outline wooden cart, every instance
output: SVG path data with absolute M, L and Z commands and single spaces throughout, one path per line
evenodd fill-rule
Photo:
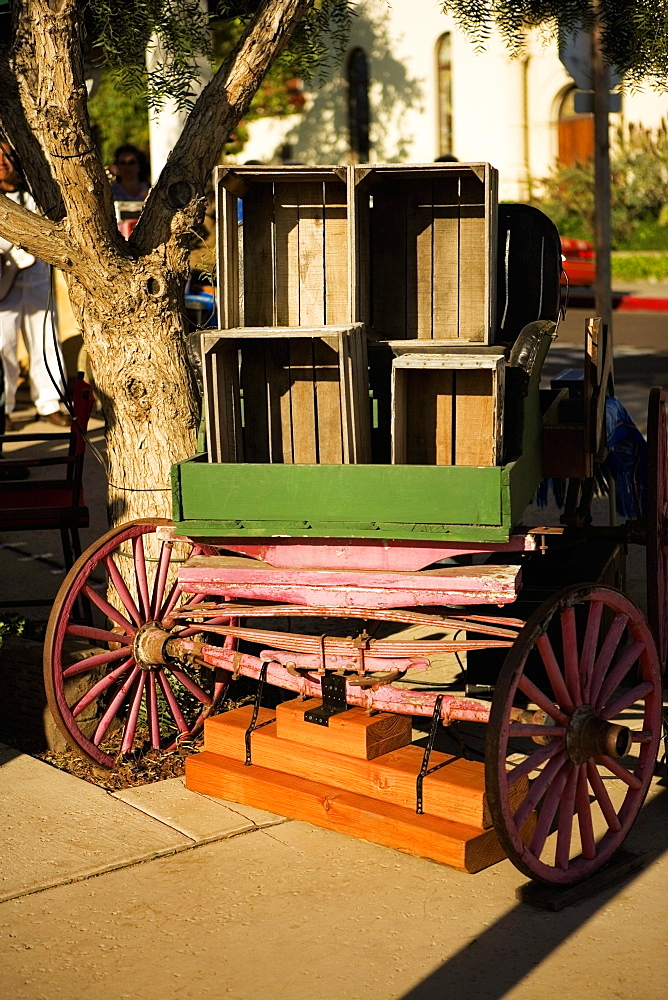
M 50 706 L 66 738 L 87 758 L 109 768 L 123 754 L 177 745 L 206 726 L 205 751 L 188 759 L 188 784 L 476 871 L 506 854 L 528 876 L 560 884 L 577 882 L 603 867 L 622 844 L 646 797 L 661 737 L 661 677 L 667 649 L 666 602 L 667 539 L 665 399 L 660 389 L 649 396 L 646 516 L 621 526 L 593 528 L 589 516 L 593 478 L 606 452 L 605 409 L 611 382 L 611 348 L 597 319 L 587 323 L 582 376 L 571 388 L 540 390 L 541 367 L 557 327 L 558 264 L 549 265 L 549 224 L 540 244 L 541 277 L 518 292 L 509 262 L 511 230 L 497 232 L 496 173 L 486 163 L 420 166 L 244 168 L 218 170 L 220 330 L 203 333 L 201 349 L 208 450 L 173 468 L 173 524 L 150 519 L 116 527 L 83 554 L 65 580 L 50 620 L 44 657 Z M 524 511 L 545 475 L 569 481 L 565 515 L 553 525 L 523 527 Z M 623 591 L 624 548 L 629 540 L 647 542 L 649 623 Z M 234 678 L 259 680 L 254 704 L 216 715 Z M 293 694 L 271 711 L 260 704 L 264 683 Z M 519 294 L 531 321 L 509 330 Z M 430 671 L 449 662 L 457 667 L 431 684 Z M 439 724 L 451 735 L 450 750 L 439 749 Z

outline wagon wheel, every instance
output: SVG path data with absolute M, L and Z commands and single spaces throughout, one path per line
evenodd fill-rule
M 648 456 L 646 538 L 646 561 L 648 622 L 656 643 L 662 670 L 665 670 L 668 651 L 668 453 L 666 438 L 665 390 L 654 386 L 649 395 L 647 430 Z
M 503 664 L 492 702 L 486 750 L 486 784 L 491 813 L 500 840 L 510 859 L 526 876 L 565 885 L 582 880 L 603 866 L 624 841 L 645 798 L 653 772 L 660 737 L 661 679 L 655 644 L 641 612 L 626 596 L 611 588 L 594 585 L 568 588 L 544 602 L 526 623 Z
M 167 617 L 184 599 L 177 581 L 170 583 L 176 559 L 171 540 L 148 539 L 161 527 L 171 523 L 162 519 L 146 519 L 128 523 L 110 530 L 80 556 L 63 582 L 51 612 L 45 641 L 44 660 L 45 683 L 49 706 L 59 728 L 67 740 L 80 754 L 99 765 L 113 767 L 119 755 L 141 748 L 171 749 L 182 739 L 195 733 L 223 695 L 228 676 L 225 671 L 196 668 L 183 662 L 152 663 L 145 632 L 142 645 L 142 627 L 150 623 L 184 637 L 200 632 L 203 626 L 183 625 L 175 629 Z M 89 649 L 78 662 L 73 662 L 71 647 L 78 637 Z M 216 550 L 190 543 L 189 556 Z M 204 597 L 191 597 L 187 603 L 196 606 Z

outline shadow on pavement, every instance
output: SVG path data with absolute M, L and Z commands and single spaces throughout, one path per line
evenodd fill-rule
M 415 988 L 402 996 L 401 1000 L 469 1000 L 476 996 L 488 1000 L 499 1000 L 526 977 L 596 913 L 608 905 L 629 883 L 668 850 L 668 787 L 664 787 L 643 809 L 631 832 L 627 844 L 630 849 L 644 855 L 645 863 L 638 871 L 596 895 L 558 913 L 549 913 L 518 904 L 497 922 L 455 955 Z M 541 932 L 536 934 L 537 922 Z M 666 786 L 665 776 L 661 784 Z

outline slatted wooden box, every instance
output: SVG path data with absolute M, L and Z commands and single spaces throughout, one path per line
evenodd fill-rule
M 341 464 L 370 462 L 370 416 L 366 338 L 362 324 L 313 328 L 239 328 L 202 334 L 204 390 L 209 462 L 311 464 Z
M 496 242 L 497 220 L 497 171 L 488 164 L 474 164 L 380 165 L 352 167 L 354 194 L 350 210 L 356 261 L 355 318 L 381 339 L 451 340 L 466 343 L 491 344 L 495 327 Z
M 456 347 L 438 342 L 398 341 L 391 344 L 396 354 L 392 367 L 392 462 L 396 464 L 479 466 L 501 465 L 503 450 L 503 412 L 505 357 L 501 349 L 493 347 Z
M 312 327 L 347 324 L 352 320 L 351 291 L 354 285 L 350 249 L 348 214 L 349 167 L 272 167 L 248 166 L 235 168 L 221 167 L 216 172 L 219 312 L 221 328 L 272 326 L 285 327 L 299 326 Z

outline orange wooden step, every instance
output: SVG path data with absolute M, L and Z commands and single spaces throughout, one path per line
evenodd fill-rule
M 493 829 L 486 830 L 425 815 L 416 815 L 414 811 L 315 781 L 254 765 L 246 766 L 240 762 L 206 750 L 186 759 L 186 786 L 191 790 L 272 811 L 285 816 L 443 863 L 459 870 L 474 874 L 505 857 Z
M 414 812 L 416 805 L 416 779 L 422 765 L 423 750 L 416 746 L 407 746 L 368 761 L 279 738 L 276 722 L 255 730 L 251 737 L 252 760 L 259 766 L 304 778 L 318 780 L 335 787 L 394 804 Z M 486 799 L 483 764 L 434 751 L 430 758 L 430 767 L 443 763 L 443 767 L 425 776 L 423 783 L 423 809 L 426 814 L 480 828 L 492 826 Z M 208 719 L 205 723 L 204 749 L 241 762 L 245 760 L 245 732 L 251 721 L 252 709 L 250 705 Z M 260 708 L 257 723 L 266 723 L 274 717 L 274 712 Z M 516 793 L 518 806 L 526 792 L 526 783 L 519 782 Z M 321 727 L 306 723 L 308 729 L 321 733 Z
M 299 698 L 278 704 L 275 713 L 279 739 L 286 739 L 354 757 L 370 760 L 411 743 L 412 737 L 412 717 L 389 713 L 379 713 L 370 716 L 363 708 L 357 707 L 330 717 L 328 726 L 322 726 L 304 721 L 304 712 L 321 704 L 321 700 L 316 698 L 306 699 Z

